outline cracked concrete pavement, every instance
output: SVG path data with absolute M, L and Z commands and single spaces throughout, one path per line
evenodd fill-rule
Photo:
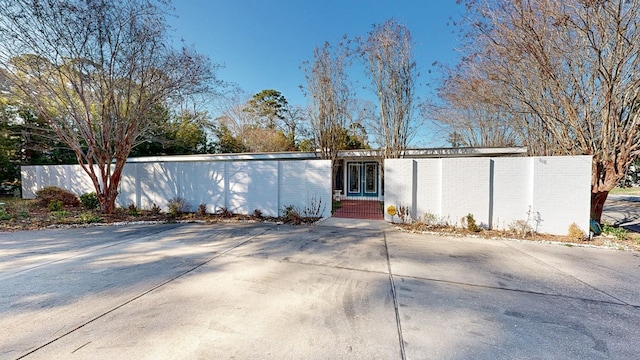
M 598 358 L 633 359 L 640 353 L 640 258 L 637 253 L 529 242 L 448 237 L 402 233 L 384 222 L 331 219 L 313 227 L 270 224 L 180 224 L 112 226 L 0 233 L 0 359 L 201 359 L 306 358 L 427 359 Z

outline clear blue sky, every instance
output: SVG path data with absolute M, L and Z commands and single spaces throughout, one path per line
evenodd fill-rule
M 186 44 L 193 45 L 198 52 L 208 55 L 214 63 L 224 64 L 225 68 L 218 74 L 221 80 L 236 84 L 250 95 L 264 89 L 274 89 L 280 91 L 291 104 L 305 105 L 306 101 L 298 86 L 305 84 L 304 72 L 299 68 L 304 60 L 311 60 L 314 47 L 322 45 L 326 41 L 334 43 L 344 34 L 350 37 L 366 36 L 374 24 L 381 23 L 392 17 L 409 29 L 414 39 L 414 52 L 420 75 L 417 87 L 417 95 L 423 99 L 433 95 L 434 84 L 437 74 L 429 71 L 438 70 L 431 65 L 436 61 L 453 66 L 458 58 L 455 50 L 458 45 L 453 27 L 446 24 L 459 17 L 463 9 L 452 0 L 273 0 L 174 0 L 175 13 L 178 17 L 170 17 L 169 21 L 174 30 L 172 36 L 176 39 L 184 39 Z M 414 146 L 440 146 L 425 136 L 414 140 Z M 352 75 L 353 79 L 360 82 L 360 89 L 365 83 L 362 69 L 354 67 Z M 369 90 L 361 89 L 360 98 L 373 98 Z

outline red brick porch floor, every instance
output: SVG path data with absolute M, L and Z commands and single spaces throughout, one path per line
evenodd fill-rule
M 379 201 L 351 200 L 341 200 L 341 207 L 334 212 L 333 217 L 342 218 L 355 218 L 359 219 L 382 220 L 383 216 L 382 209 Z

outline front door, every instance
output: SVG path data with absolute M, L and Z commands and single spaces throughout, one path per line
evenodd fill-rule
M 355 196 L 378 197 L 378 162 L 347 162 L 347 196 Z

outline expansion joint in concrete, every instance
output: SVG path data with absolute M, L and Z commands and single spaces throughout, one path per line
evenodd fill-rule
M 392 294 L 393 301 L 396 319 L 401 358 L 402 360 L 406 360 L 406 354 L 404 344 L 403 335 L 399 310 L 399 305 L 397 297 L 397 293 L 395 287 L 392 270 L 391 267 L 389 251 L 387 241 L 386 234 L 384 231 L 382 232 L 384 239 L 384 241 L 386 256 L 388 271 L 390 286 Z

